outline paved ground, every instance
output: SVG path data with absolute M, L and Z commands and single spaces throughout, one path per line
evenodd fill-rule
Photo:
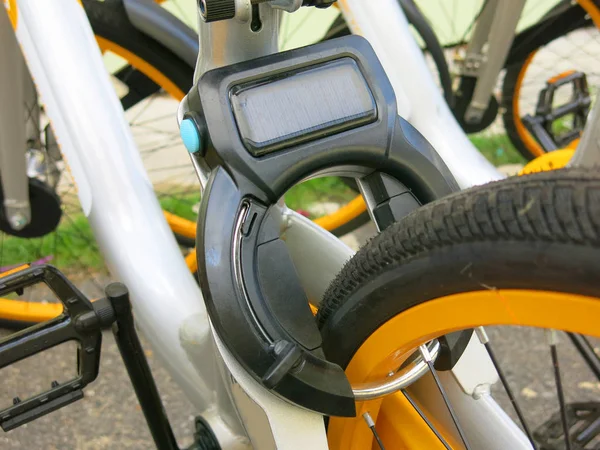
M 153 448 L 150 434 L 111 333 L 107 332 L 104 337 L 99 378 L 85 390 L 85 399 L 8 433 L 0 432 L 0 449 L 88 450 L 113 449 L 132 449 L 141 450 Z M 12 398 L 18 394 L 25 398 L 27 393 L 36 393 L 48 388 L 53 380 L 66 381 L 65 370 L 71 372 L 75 366 L 74 347 L 61 347 L 0 371 L 0 399 L 3 407 L 12 403 Z M 193 408 L 148 348 L 146 353 L 180 445 L 190 444 L 193 431 Z

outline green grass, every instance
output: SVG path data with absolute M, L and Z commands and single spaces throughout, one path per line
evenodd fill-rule
M 165 197 L 160 200 L 160 202 L 162 209 L 188 220 L 196 221 L 196 213 L 194 212 L 194 208 L 200 201 L 200 193 L 196 194 L 191 194 L 175 197 Z
M 355 197 L 355 193 L 337 177 L 326 177 L 309 180 L 299 185 L 295 186 L 286 193 L 285 200 L 288 207 L 294 210 L 301 210 L 308 211 L 313 204 L 323 202 L 345 203 Z
M 54 258 L 48 262 L 67 272 L 85 268 L 93 270 L 104 270 L 104 262 L 87 219 L 81 212 L 74 214 L 64 214 L 60 224 L 56 231 L 42 238 L 26 239 L 13 237 L 3 234 L 0 243 L 0 267 L 3 267 L 37 261 L 50 255 Z M 190 220 L 195 220 L 195 214 L 192 208 L 199 200 L 199 194 L 195 195 L 186 195 L 179 199 L 171 198 L 163 198 L 160 202 L 163 209 Z
M 489 161 L 496 166 L 499 166 L 507 164 L 523 164 L 526 162 L 522 155 L 514 147 L 507 136 L 503 134 L 499 134 L 491 136 L 485 136 L 481 135 L 473 135 L 469 136 L 470 140 Z
M 103 270 L 104 263 L 86 218 L 80 212 L 63 217 L 57 231 L 43 238 L 23 239 L 3 235 L 4 239 L 0 243 L 0 267 L 34 261 L 49 255 L 55 255 L 51 263 L 63 270 L 74 270 L 84 266 L 96 270 Z M 352 199 L 356 194 L 337 177 L 328 177 L 310 180 L 292 188 L 285 196 L 286 202 L 291 209 L 309 211 L 312 205 L 322 202 L 344 203 Z M 506 135 L 485 136 L 477 135 L 470 137 L 471 141 L 491 163 L 497 166 L 505 164 L 524 163 L 524 159 L 512 145 Z M 166 210 L 181 217 L 195 221 L 196 217 L 194 207 L 200 200 L 199 194 L 187 194 L 179 197 L 165 197 L 160 200 L 161 207 Z
M 88 267 L 97 271 L 104 267 L 103 259 L 99 252 L 88 222 L 83 213 L 64 217 L 56 231 L 44 237 L 31 239 L 25 239 L 3 235 L 0 251 L 1 259 L 0 263 L 1 267 L 37 261 L 52 254 L 53 259 L 48 262 L 63 270 L 81 267 Z

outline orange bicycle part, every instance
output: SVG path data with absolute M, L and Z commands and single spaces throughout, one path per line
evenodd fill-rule
M 346 373 L 351 383 L 358 384 L 377 380 L 385 377 L 387 373 L 420 345 L 432 339 L 455 331 L 483 326 L 508 325 L 555 329 L 597 337 L 600 333 L 596 321 L 600 314 L 600 301 L 595 298 L 568 293 L 529 290 L 509 289 L 476 291 L 455 294 L 422 303 L 399 314 L 380 326 L 360 347 L 348 365 Z M 369 411 L 377 425 L 377 431 L 382 436 L 386 436 L 386 449 L 433 448 L 442 448 L 439 441 L 409 403 L 403 400 L 403 393 L 398 393 L 358 406 L 358 412 Z M 330 418 L 328 432 L 329 447 L 333 450 L 361 450 L 374 448 L 373 435 L 359 414 L 356 418 Z M 436 428 L 453 448 L 461 448 L 453 433 L 427 413 L 428 419 L 433 421 Z M 405 432 L 410 424 L 410 433 Z

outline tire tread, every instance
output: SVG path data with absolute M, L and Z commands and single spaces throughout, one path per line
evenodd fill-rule
M 600 248 L 600 177 L 596 169 L 562 169 L 499 181 L 457 193 L 419 208 L 400 222 L 393 225 L 367 243 L 355 256 L 348 261 L 326 292 L 317 315 L 317 321 L 320 328 L 334 312 L 338 310 L 345 300 L 365 283 L 385 270 L 401 265 L 405 260 L 438 247 L 446 247 L 475 242 L 493 242 L 500 246 L 507 241 L 524 241 L 542 243 L 567 243 Z

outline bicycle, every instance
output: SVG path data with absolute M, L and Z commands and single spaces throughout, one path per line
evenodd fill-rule
M 177 134 L 174 122 L 163 116 L 156 117 L 153 104 L 160 103 L 164 109 L 177 103 L 164 99 L 163 92 L 179 102 L 190 86 L 198 48 L 197 35 L 183 23 L 152 2 L 136 0 L 99 1 L 85 0 L 83 4 L 121 100 L 122 105 L 132 125 L 145 165 L 165 213 L 167 221 L 183 251 L 190 272 L 196 273 L 195 238 L 195 208 L 199 201 L 196 177 L 184 158 L 169 163 L 170 169 L 159 165 L 170 159 L 178 144 L 166 141 Z M 4 167 L 11 167 L 16 174 L 29 170 L 30 183 L 36 184 L 30 189 L 47 194 L 54 207 L 49 209 L 55 218 L 35 232 L 31 229 L 20 232 L 9 225 L 7 216 L 3 218 L 0 250 L 0 271 L 5 271 L 26 261 L 52 262 L 70 275 L 86 273 L 84 291 L 89 295 L 99 295 L 106 276 L 100 252 L 74 194 L 76 188 L 71 176 L 65 168 L 50 125 L 45 122 L 44 111 L 29 98 L 26 107 L 31 112 L 26 124 L 29 135 L 19 140 L 21 125 L 9 134 L 12 139 L 4 148 L 22 147 L 25 140 L 31 148 L 28 152 L 28 170 L 12 160 L 5 162 Z M 0 320 L 4 327 L 19 328 L 54 317 L 60 313 L 60 304 L 48 302 L 46 298 L 29 294 L 22 302 L 15 298 L 0 299 Z M 335 214 L 315 215 L 318 224 L 337 234 L 342 234 L 369 219 L 364 213 L 358 221 L 351 220 L 364 212 L 363 200 L 351 202 Z M 18 56 L 9 55 L 5 65 L 10 66 Z M 34 87 L 25 94 L 33 99 L 37 98 Z M 27 72 L 23 74 L 24 83 L 31 83 Z M 345 189 L 343 201 L 351 200 Z M 13 38 L 7 35 L 3 42 L 10 42 Z M 286 37 L 280 45 L 287 45 Z
M 201 210 L 200 233 L 202 244 L 200 248 L 201 283 L 216 332 L 212 333 L 198 290 L 188 273 L 136 159 L 127 128 L 118 115 L 118 103 L 107 94 L 111 88 L 99 67 L 100 60 L 86 50 L 94 46 L 90 29 L 83 26 L 69 29 L 60 26 L 63 19 L 67 23 L 85 22 L 85 16 L 76 4 L 67 5 L 58 15 L 48 5 L 36 5 L 24 0 L 19 8 L 28 32 L 42 37 L 52 31 L 54 45 L 60 44 L 71 50 L 59 55 L 33 51 L 31 41 L 24 39 L 23 46 L 28 57 L 37 57 L 44 65 L 31 65 L 42 94 L 49 97 L 49 113 L 58 119 L 66 116 L 75 122 L 85 124 L 82 128 L 71 129 L 58 120 L 57 135 L 72 136 L 87 143 L 83 136 L 90 136 L 87 152 L 65 147 L 75 177 L 83 182 L 80 195 L 84 208 L 89 208 L 89 215 L 109 258 L 123 280 L 132 288 L 136 318 L 157 351 L 166 359 L 175 377 L 196 404 L 222 445 L 243 442 L 246 430 L 250 440 L 261 448 L 278 445 L 298 448 L 327 448 L 322 412 L 349 416 L 356 413 L 354 398 L 373 399 L 383 388 L 397 391 L 433 366 L 433 355 L 444 354 L 439 347 L 445 345 L 441 336 L 462 327 L 516 322 L 500 305 L 490 311 L 491 317 L 483 317 L 486 308 L 462 308 L 469 313 L 451 323 L 447 320 L 452 315 L 427 314 L 438 322 L 415 321 L 428 324 L 425 333 L 416 330 L 412 336 L 404 336 L 404 346 L 409 353 L 419 346 L 422 359 L 412 360 L 396 374 L 407 354 L 391 348 L 399 343 L 380 338 L 381 334 L 369 329 L 382 315 L 397 314 L 375 307 L 370 313 L 367 304 L 359 301 L 365 297 L 354 293 L 362 280 L 351 268 L 358 263 L 370 276 L 386 267 L 394 267 L 394 253 L 379 255 L 371 246 L 355 257 L 334 285 L 321 306 L 317 318 L 323 332 L 325 354 L 306 355 L 316 336 L 306 297 L 317 304 L 322 299 L 335 271 L 351 256 L 350 249 L 310 222 L 287 209 L 280 215 L 275 205 L 268 210 L 259 204 L 276 203 L 281 190 L 330 163 L 317 162 L 316 156 L 328 152 L 338 163 L 347 161 L 355 166 L 362 164 L 372 168 L 368 174 L 363 171 L 359 182 L 381 229 L 387 228 L 376 242 L 385 242 L 390 236 L 398 234 L 398 227 L 405 231 L 422 227 L 418 223 L 431 223 L 429 217 L 447 203 L 457 205 L 488 191 L 493 199 L 503 184 L 488 186 L 453 195 L 420 210 L 419 205 L 458 189 L 450 173 L 435 152 L 408 123 L 396 118 L 397 104 L 393 92 L 402 84 L 392 86 L 372 49 L 359 37 L 322 44 L 290 53 L 277 54 L 273 38 L 279 12 L 268 4 L 246 6 L 260 12 L 261 32 L 251 29 L 251 16 L 246 21 L 225 20 L 214 24 L 202 25 L 201 34 L 213 52 L 203 53 L 216 59 L 201 59 L 199 67 L 221 66 L 221 64 L 238 64 L 210 71 L 189 94 L 180 111 L 180 119 L 196 121 L 186 123 L 206 138 L 203 114 L 208 114 L 208 131 L 213 145 L 198 139 L 196 146 L 193 133 L 187 135 L 189 149 L 196 149 L 192 154 L 202 183 L 208 181 Z M 264 135 L 244 134 L 248 139 L 243 143 L 237 133 L 228 133 L 234 125 L 227 101 L 221 101 L 223 92 L 228 96 L 227 82 L 242 84 L 235 94 L 246 98 L 250 104 L 271 88 L 274 96 L 281 85 L 272 84 L 286 81 L 282 73 L 311 77 L 314 84 L 291 83 L 292 89 L 323 86 L 317 83 L 327 83 L 327 70 L 341 70 L 342 74 L 352 74 L 349 79 L 357 83 L 340 85 L 357 92 L 364 101 L 355 106 L 358 114 L 332 122 L 320 123 L 291 135 L 266 133 L 267 140 L 253 139 Z M 455 400 L 454 411 L 470 413 L 475 424 L 489 419 L 491 425 L 477 442 L 486 448 L 527 448 L 527 436 L 499 412 L 497 406 L 485 390 L 475 392 L 475 386 L 493 384 L 497 375 L 480 369 L 481 380 L 453 374 L 469 386 L 450 388 L 453 379 L 449 373 L 439 375 L 445 392 Z M 540 304 L 540 294 L 532 294 L 519 324 L 557 328 L 564 325 L 571 332 L 596 335 L 597 302 L 579 296 L 577 301 L 554 295 L 551 304 L 566 314 L 552 318 L 546 314 L 537 319 L 531 308 Z M 329 419 L 330 446 L 343 445 L 351 439 L 357 446 L 376 435 L 386 440 L 386 436 L 410 438 L 406 433 L 394 434 L 394 424 L 386 426 L 384 411 L 395 404 L 386 403 L 379 419 L 377 401 L 366 403 L 367 423 L 361 418 L 344 420 L 333 417 Z M 381 374 L 386 382 L 374 386 L 359 385 L 368 379 L 370 366 L 361 366 L 360 357 L 347 371 L 351 385 L 340 369 L 352 356 L 359 344 L 341 340 L 341 329 L 335 326 L 357 320 L 356 314 L 349 314 L 352 304 L 364 311 L 369 322 L 354 337 L 361 339 L 366 335 L 376 337 L 370 349 L 382 348 L 383 361 L 374 361 L 388 370 L 374 374 L 377 379 Z M 92 64 L 79 66 L 100 92 L 81 89 L 80 95 L 86 96 L 82 104 L 70 93 L 55 97 L 45 83 L 57 75 L 68 62 L 89 59 Z M 420 99 L 423 110 L 430 106 L 438 111 L 430 116 L 438 117 L 445 114 L 446 120 L 437 124 L 440 129 L 436 133 L 452 130 L 458 135 L 459 129 L 433 85 L 431 77 L 420 80 L 430 91 L 417 92 L 430 94 Z M 549 235 L 564 246 L 556 249 L 561 258 L 555 262 L 588 268 L 582 264 L 581 255 L 594 254 L 591 244 L 587 252 L 583 252 L 579 236 Z M 281 309 L 281 305 L 266 305 L 256 298 L 256 286 L 249 282 L 257 277 L 265 277 L 258 284 L 264 290 L 267 283 L 272 294 L 282 285 L 282 278 L 269 282 L 269 275 L 277 274 L 293 281 L 284 285 L 286 291 L 271 298 L 289 298 L 289 307 L 298 312 L 290 321 L 290 311 Z M 280 251 L 282 229 L 285 231 L 285 246 L 289 249 L 290 259 L 276 257 L 267 272 L 255 271 L 252 262 L 256 240 L 263 245 L 274 244 L 258 254 L 274 255 L 268 252 Z M 250 149 L 255 152 L 272 152 L 279 160 L 292 158 L 291 166 L 281 165 L 285 176 L 280 178 L 278 171 L 258 169 L 258 160 L 252 159 Z M 381 2 L 369 10 L 369 5 L 360 5 L 361 11 L 386 18 L 389 22 L 398 19 L 400 25 L 406 24 L 396 2 Z M 505 185 L 514 190 L 522 189 L 528 183 L 541 192 L 552 191 L 555 186 L 550 175 L 515 180 Z M 467 361 L 466 355 L 474 356 L 480 365 L 491 364 L 472 335 L 469 338 L 469 346 L 460 346 L 458 362 Z M 409 418 L 419 425 L 421 442 L 441 443 L 416 411 L 425 409 L 416 403 Z M 303 387 L 303 392 L 286 391 L 290 378 L 297 380 L 314 370 L 327 370 L 329 377 L 308 378 L 310 386 Z M 419 51 L 409 38 L 404 52 L 413 56 L 415 73 L 411 77 L 428 73 Z M 595 176 L 574 172 L 563 177 L 596 192 Z M 234 173 L 237 181 L 244 181 L 239 172 L 247 173 L 242 160 L 258 170 L 254 174 L 253 183 L 239 183 L 237 186 L 227 180 Z M 23 282 L 35 269 L 9 276 L 3 280 L 9 290 Z M 236 37 L 245 44 L 253 44 L 245 48 L 220 46 L 213 37 Z M 267 338 L 284 334 L 281 345 L 265 346 L 259 333 L 250 331 L 266 328 Z M 400 143 L 403 150 L 386 163 L 381 150 L 389 148 L 390 142 Z M 64 328 L 79 319 L 66 303 L 65 315 L 57 319 Z M 246 310 L 238 301 L 247 296 L 258 319 L 249 314 L 248 318 L 238 316 Z M 243 110 L 248 103 L 240 100 L 237 119 L 251 122 L 257 118 Z M 404 189 L 391 179 L 372 171 L 374 163 L 404 183 Z M 566 245 L 577 247 L 577 256 L 567 261 L 562 257 Z M 232 164 L 234 172 L 217 169 L 218 159 L 214 153 L 227 156 L 220 164 Z M 258 344 L 261 347 L 256 360 L 242 349 Z M 235 193 L 237 188 L 248 192 L 249 188 L 253 198 L 245 198 L 237 211 L 238 202 L 243 198 Z M 98 141 L 113 143 L 101 152 L 89 151 Z M 431 344 L 428 348 L 419 345 L 439 335 L 443 345 Z M 153 432 L 170 442 L 167 430 L 153 427 Z M 356 145 L 361 139 L 369 143 L 369 152 L 362 152 Z M 506 264 L 510 275 L 524 272 L 514 264 Z M 301 156 L 293 149 L 309 149 L 315 158 Z M 452 431 L 442 434 L 445 441 L 459 442 Z M 143 410 L 154 417 L 161 416 L 160 407 Z M 108 292 L 109 299 L 126 296 L 122 290 Z M 298 340 L 285 334 L 292 333 L 310 341 L 298 346 Z M 553 272 L 547 278 L 528 277 L 533 282 L 549 279 L 557 283 Z M 346 152 L 334 151 L 327 144 L 347 146 Z M 362 258 L 376 263 L 373 271 L 360 262 Z M 294 270 L 290 270 L 291 260 L 304 289 L 297 287 Z M 573 214 L 560 215 L 563 222 L 573 224 Z M 238 258 L 239 263 L 230 265 L 223 262 L 234 259 L 244 249 L 243 257 Z M 298 407 L 280 397 L 321 412 L 316 413 Z M 292 322 L 295 322 L 309 329 L 305 337 Z M 231 141 L 243 151 L 229 154 Z M 499 252 L 499 241 L 506 245 L 511 243 L 496 239 L 491 247 Z M 414 258 L 418 262 L 429 261 L 425 243 L 424 258 Z M 407 310 L 416 315 L 420 310 L 427 313 L 431 309 L 417 308 Z M 448 416 L 443 407 L 436 407 L 433 412 Z M 212 360 L 224 376 L 215 376 Z M 399 393 L 390 398 L 408 404 Z M 213 164 L 213 171 L 207 180 L 207 164 Z M 235 326 L 225 327 L 229 313 Z M 418 393 L 409 392 L 409 398 L 423 399 Z M 73 77 L 68 80 L 76 85 L 86 85 Z M 264 80 L 266 82 L 248 85 L 244 81 Z M 355 17 L 359 26 L 368 15 Z M 479 212 L 478 202 L 472 202 L 474 214 Z M 197 109 L 199 100 L 201 105 L 212 105 L 216 107 Z M 240 239 L 227 239 L 224 230 Z M 466 431 L 466 440 L 472 441 L 472 431 Z M 461 225 L 461 209 L 454 223 Z M 237 280 L 242 273 L 241 285 L 230 279 L 235 276 Z M 392 222 L 407 215 L 399 226 Z M 102 314 L 104 323 L 115 318 Z M 198 88 L 206 95 L 194 98 Z M 74 113 L 89 108 L 89 115 Z M 349 54 L 357 62 L 343 61 Z M 451 263 L 462 259 L 447 255 Z M 106 174 L 120 174 L 108 181 Z M 261 183 L 261 180 L 272 178 L 274 183 Z M 92 203 L 85 189 L 94 194 Z M 206 149 L 207 160 L 203 160 L 201 152 Z M 515 216 L 504 218 L 509 225 Z M 225 216 L 228 220 L 218 222 L 217 217 Z M 280 76 L 266 79 L 267 74 L 276 74 Z M 214 389 L 220 402 L 214 403 Z M 444 364 L 454 364 L 456 356 Z M 336 290 L 348 283 L 349 289 Z M 368 128 L 370 135 L 358 132 Z M 124 254 L 122 249 L 138 250 Z M 31 330 L 20 335 L 30 337 Z M 382 44 L 381 40 L 373 39 L 374 44 Z M 215 212 L 207 219 L 206 211 Z M 79 39 L 65 39 L 76 34 Z M 279 320 L 274 320 L 272 306 Z M 385 355 L 395 355 L 390 362 Z M 376 38 L 379 30 L 371 29 Z M 270 159 L 262 156 L 261 164 Z M 48 46 L 42 39 L 38 45 Z M 243 129 L 250 134 L 253 127 Z M 53 387 L 59 394 L 61 386 Z M 429 106 L 424 101 L 434 99 Z M 102 114 L 102 120 L 92 120 Z M 576 286 L 588 286 L 587 281 Z M 104 104 L 105 108 L 90 107 Z M 235 407 L 226 400 L 233 399 Z M 288 146 L 283 153 L 280 146 Z M 393 141 L 389 134 L 394 129 Z M 133 376 L 132 382 L 141 383 Z M 455 303 L 444 311 L 452 310 Z M 82 333 L 86 327 L 77 328 Z
M 10 211 L 3 205 L 1 209 L 0 270 L 6 270 L 25 261 L 52 261 L 69 273 L 85 275 L 87 294 L 98 295 L 104 282 L 104 265 L 86 219 L 77 200 L 75 182 L 66 168 L 45 112 L 38 102 L 38 95 L 21 56 L 12 31 L 3 13 L 3 67 L 16 69 L 3 71 L 5 81 L 11 76 L 23 80 L 14 85 L 4 83 L 3 97 L 16 107 L 3 119 L 2 167 L 4 191 L 3 200 L 21 203 L 23 211 Z M 195 174 L 185 167 L 162 168 L 157 172 L 156 160 L 161 161 L 174 147 L 164 139 L 178 134 L 175 124 L 156 115 L 149 106 L 156 102 L 168 105 L 171 96 L 173 111 L 190 85 L 198 46 L 196 35 L 153 3 L 129 1 L 123 2 L 83 1 L 87 16 L 91 21 L 95 37 L 120 95 L 121 104 L 126 111 L 147 169 L 164 208 L 188 219 L 193 217 L 192 207 L 198 201 Z M 4 325 L 16 326 L 49 319 L 60 313 L 60 306 L 25 296 L 27 301 L 20 302 L 13 298 L 0 300 L 0 315 Z M 15 229 L 9 221 L 16 214 L 33 218 Z M 156 35 L 173 37 L 160 43 L 155 39 Z M 145 139 L 149 126 L 153 139 Z M 174 176 L 179 177 L 177 186 L 172 181 Z M 24 84 L 22 96 L 17 89 Z M 170 215 L 171 222 L 178 218 Z M 29 201 L 28 192 L 34 197 Z
M 519 20 L 515 21 L 513 12 L 499 10 L 497 1 L 472 2 L 447 5 L 442 2 L 416 2 L 412 0 L 401 0 L 401 4 L 418 37 L 447 100 L 465 131 L 472 134 L 475 142 L 489 142 L 505 150 L 509 158 L 511 150 L 518 157 L 511 145 L 528 161 L 549 151 L 543 148 L 526 122 L 526 115 L 535 117 L 539 94 L 547 83 L 562 94 L 560 107 L 574 102 L 568 96 L 567 87 L 574 87 L 574 80 L 563 80 L 572 71 L 591 77 L 591 83 L 595 84 L 595 70 L 592 58 L 597 51 L 594 45 L 598 7 L 594 1 L 572 2 L 520 2 L 515 5 L 516 11 L 521 11 Z M 564 134 L 563 148 L 581 133 L 582 124 L 570 123 L 570 116 L 564 115 L 550 119 L 540 117 L 552 135 Z M 341 15 L 328 31 L 330 36 L 342 36 L 351 32 Z M 484 69 L 486 61 L 496 60 L 504 69 L 505 75 L 498 70 Z M 494 43 L 482 52 L 481 43 L 486 38 Z M 492 16 L 495 23 L 501 24 L 495 32 L 488 28 Z M 498 99 L 493 95 L 494 79 L 498 80 Z M 498 136 L 500 127 L 506 129 L 506 137 Z M 572 106 L 572 111 L 586 113 L 585 109 Z M 474 115 L 474 104 L 480 105 L 480 111 Z M 497 130 L 479 134 L 491 126 Z M 501 34 L 513 41 L 502 42 Z M 558 109 L 556 105 L 548 105 L 549 110 Z M 472 113 L 467 121 L 467 108 Z M 478 26 L 486 31 L 477 33 Z M 494 120 L 501 116 L 501 124 Z M 511 33 L 516 30 L 513 40 Z
M 188 269 L 196 273 L 195 238 L 195 207 L 199 202 L 196 176 L 185 158 L 171 159 L 179 144 L 172 139 L 178 134 L 171 116 L 157 115 L 153 104 L 159 103 L 164 108 L 176 109 L 176 102 L 181 100 L 190 87 L 198 48 L 197 34 L 154 2 L 134 0 L 103 1 L 85 0 L 83 4 L 98 43 L 131 125 L 147 171 L 164 210 L 167 221 L 183 251 Z M 17 187 L 15 173 L 24 181 L 26 170 L 33 195 L 42 196 L 48 206 L 42 212 L 50 217 L 44 220 L 36 211 L 34 224 L 23 230 L 15 230 L 9 222 L 10 214 L 2 207 L 0 243 L 0 271 L 6 271 L 25 262 L 52 262 L 70 275 L 85 279 L 84 290 L 89 296 L 101 295 L 106 276 L 100 252 L 76 198 L 75 184 L 62 159 L 52 129 L 37 101 L 37 95 L 26 69 L 20 75 L 28 87 L 24 92 L 25 99 L 11 99 L 12 103 L 24 103 L 10 115 L 18 119 L 22 107 L 28 110 L 28 119 L 22 123 L 12 123 L 3 117 L 4 127 L 15 131 L 2 133 L 7 141 L 2 148 L 22 148 L 27 141 L 27 168 L 24 160 L 6 159 L 3 166 L 10 169 L 5 176 L 8 192 L 7 201 L 22 201 L 28 190 L 21 180 Z M 4 327 L 19 328 L 57 316 L 61 310 L 61 304 L 48 302 L 47 298 L 28 293 L 24 301 L 14 298 L 0 299 L 0 320 Z M 339 234 L 347 228 L 347 211 L 353 214 L 358 202 L 354 202 L 337 214 L 316 218 L 320 225 Z M 2 41 L 6 51 L 11 46 L 11 54 L 6 55 L 4 66 L 9 67 L 22 63 L 14 52 L 17 48 L 10 30 L 7 26 Z M 39 201 L 33 208 L 40 211 Z M 163 93 L 175 100 L 170 102 Z
M 132 46 L 143 52 L 157 45 L 154 41 L 160 42 L 159 49 L 151 52 L 152 65 L 143 59 L 134 68 L 129 64 L 115 73 L 115 78 L 123 82 L 125 75 L 143 90 L 144 73 L 151 73 L 159 87 L 168 84 L 169 79 L 177 80 L 178 86 L 162 87 L 176 99 L 181 99 L 188 87 L 197 47 L 193 33 L 185 26 L 151 3 L 128 0 L 122 4 L 118 2 L 84 2 L 93 27 L 105 35 L 112 36 L 112 41 L 97 37 L 104 52 L 111 49 L 126 60 L 132 55 L 126 51 Z M 583 13 L 598 11 L 593 4 L 575 5 L 562 2 L 538 19 L 534 18 L 534 24 L 517 35 L 507 58 L 509 69 L 505 78 L 502 104 L 504 108 L 503 118 L 508 137 L 523 152 L 525 147 L 534 149 L 540 155 L 539 146 L 526 129 L 521 120 L 522 113 L 516 113 L 522 96 L 520 86 L 528 83 L 525 72 L 536 65 L 531 61 L 523 63 L 541 43 L 551 42 L 573 29 L 588 29 L 593 21 Z M 154 142 L 149 151 L 144 151 L 145 158 L 151 153 L 147 166 L 152 172 L 153 182 L 163 205 L 170 211 L 165 213 L 169 224 L 186 255 L 186 263 L 192 273 L 196 273 L 196 256 L 193 250 L 195 237 L 195 208 L 200 199 L 195 192 L 195 177 L 185 169 L 174 169 L 158 176 L 154 161 L 164 159 L 160 155 L 171 151 L 170 145 Z M 13 240 L 3 247 L 0 266 L 9 267 L 22 261 L 22 253 L 6 256 L 12 247 L 26 244 L 35 260 L 45 261 L 53 257 L 59 265 L 61 260 L 75 266 L 78 272 L 85 271 L 88 279 L 96 277 L 95 273 L 102 268 L 102 261 L 95 255 L 90 261 L 76 257 L 70 248 L 95 247 L 88 227 L 82 224 L 78 206 L 71 201 L 68 196 L 59 203 L 66 207 L 63 213 L 71 226 L 57 240 L 70 243 L 58 247 L 67 251 L 52 251 L 48 248 L 54 234 L 40 239 L 30 239 L 26 242 Z M 30 305 L 11 299 L 0 301 L 0 316 L 6 326 L 17 327 L 53 317 L 59 313 L 60 305 L 48 303 Z M 334 214 L 315 219 L 320 225 L 336 234 L 343 234 L 368 220 L 364 203 L 359 196 Z M 436 64 L 447 102 L 454 103 L 454 93 L 449 90 L 450 78 L 448 69 L 443 67 L 439 54 Z M 325 39 L 350 33 L 344 21 L 337 19 Z M 421 36 L 427 36 L 426 23 L 418 9 L 410 16 Z M 426 41 L 428 51 L 443 55 L 443 48 L 432 31 Z M 444 35 L 444 45 L 455 47 L 468 36 L 459 30 L 452 36 Z M 155 97 L 149 90 L 136 99 L 138 105 L 151 103 Z M 526 100 L 541 88 L 539 83 L 527 90 Z M 121 100 L 126 110 L 134 106 L 130 96 Z M 140 36 L 141 42 L 151 44 L 137 47 L 130 36 Z M 129 25 L 114 33 L 114 23 L 124 23 Z M 526 4 L 522 21 L 531 22 Z M 410 12 L 410 2 L 401 2 L 404 12 Z M 43 164 L 38 163 L 37 175 L 41 178 L 47 175 L 39 172 Z M 492 139 L 498 148 L 503 148 L 506 144 Z M 143 128 L 151 125 L 138 116 Z M 461 106 L 472 97 L 463 95 Z M 50 131 L 47 141 L 52 142 L 51 128 L 47 127 L 46 132 Z M 476 127 L 480 129 L 490 121 L 487 119 Z M 98 281 L 93 287 L 96 292 L 102 283 Z M 485 5 L 490 8 L 496 4 L 488 0 Z M 460 123 L 464 129 L 470 130 L 464 120 Z M 139 89 L 133 85 L 128 87 L 129 92 Z M 170 181 L 177 175 L 181 175 L 178 182 Z M 494 101 L 491 109 L 497 112 L 498 108 Z M 150 89 L 156 89 L 157 84 L 149 83 Z M 31 152 L 39 158 L 43 152 Z M 473 93 L 473 88 L 460 91 Z M 297 29 L 288 30 L 292 36 Z M 187 182 L 180 186 L 183 176 Z M 174 131 L 162 130 L 165 135 Z M 95 249 L 90 253 L 97 254 L 99 250 Z M 473 22 L 467 28 L 475 28 Z M 560 25 L 548 27 L 548 23 Z M 40 137 L 29 140 L 40 141 Z

